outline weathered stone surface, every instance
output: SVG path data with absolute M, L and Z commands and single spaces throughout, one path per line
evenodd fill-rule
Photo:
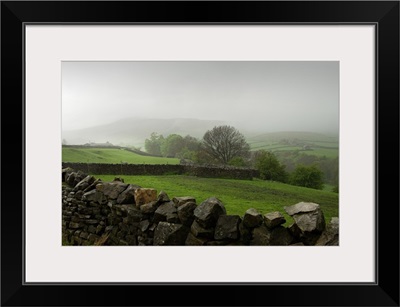
M 172 202 L 166 202 L 168 203 L 164 203 L 159 206 L 154 213 L 154 217 L 153 222 L 156 223 L 160 222 L 161 221 L 167 221 L 167 217 L 168 217 L 173 214 L 175 214 L 177 218 L 177 209 L 174 203 Z
M 118 239 L 122 239 L 127 235 L 127 231 L 123 230 L 121 230 L 117 232 L 116 236 Z
M 71 240 L 72 242 L 72 244 L 77 245 L 81 245 L 83 240 L 77 236 L 72 236 Z
M 80 190 L 76 192 L 74 198 L 78 200 L 81 200 L 84 193 L 82 190 Z
M 129 234 L 136 235 L 140 234 L 139 233 L 140 227 L 140 223 L 138 222 L 128 223 L 129 229 Z
M 110 214 L 109 216 L 108 214 L 107 221 L 109 225 L 113 225 L 113 226 L 117 225 L 121 222 L 122 218 L 115 215 L 114 214 Z
M 168 213 L 166 216 L 166 221 L 170 223 L 177 223 L 182 224 L 180 223 L 179 223 L 179 219 L 177 213 Z
M 291 231 L 298 239 L 306 245 L 315 245 L 322 232 L 325 230 L 325 219 L 321 209 L 319 205 L 314 203 L 306 203 L 302 202 L 295 205 L 288 207 L 284 208 L 287 213 L 292 216 L 295 222 L 296 227 L 292 226 Z
M 157 200 L 157 192 L 155 189 L 145 188 L 140 188 L 135 190 L 135 202 L 136 206 L 140 207 L 142 205 Z
M 76 171 L 78 172 L 67 173 L 65 179 L 65 180 L 71 187 L 75 187 L 80 181 L 84 179 L 87 175 L 85 174 L 81 171 Z
M 200 238 L 195 236 L 191 233 L 189 233 L 186 239 L 185 244 L 185 245 L 192 246 L 201 246 L 206 244 L 207 240 L 208 239 L 202 238 Z
M 159 193 L 157 198 L 157 202 L 161 203 L 165 202 L 169 202 L 170 200 L 170 199 L 166 192 L 164 191 L 160 191 L 160 193 Z
M 100 192 L 96 190 L 92 190 L 83 194 L 82 199 L 82 200 L 95 203 L 96 204 L 104 204 L 108 201 L 107 200 L 103 193 Z
M 125 246 L 129 245 L 125 240 L 121 239 L 120 238 L 118 246 L 119 245 Z
M 91 243 L 89 244 L 94 244 L 96 242 L 100 239 L 100 237 L 94 234 L 89 234 L 88 238 L 86 239 Z
M 331 221 L 327 225 L 325 230 L 321 235 L 315 244 L 315 245 L 320 246 L 338 246 L 339 244 L 339 218 L 337 217 L 332 217 Z
M 263 222 L 263 218 L 261 214 L 256 209 L 252 208 L 249 208 L 245 213 L 243 219 L 243 225 L 249 228 L 254 228 L 260 226 Z
M 135 222 L 140 222 L 144 216 L 140 209 L 137 208 L 132 206 L 129 206 L 127 209 L 127 215 L 130 223 Z
M 93 176 L 89 175 L 76 184 L 73 190 L 73 191 L 77 192 L 76 191 L 84 190 L 85 189 L 95 181 L 95 178 Z
M 252 240 L 250 241 L 250 245 L 257 246 L 261 246 L 270 245 L 271 237 L 271 231 L 264 225 L 262 225 L 253 229 Z
M 105 196 L 100 193 L 98 193 L 99 198 L 98 202 L 90 201 L 88 204 L 88 206 L 94 207 L 98 207 L 99 203 L 100 202 L 104 203 L 103 202 L 107 199 L 103 197 Z M 96 208 L 91 208 L 89 209 L 93 211 Z M 87 214 L 91 214 L 93 213 L 89 213 Z
M 105 232 L 110 232 L 115 228 L 112 226 L 108 226 L 105 228 Z
M 120 229 L 126 232 L 129 232 L 129 224 L 127 224 L 122 221 L 122 222 L 118 224 L 119 229 Z
M 70 172 L 72 173 L 66 173 L 65 176 L 65 182 L 69 185 L 73 187 L 74 187 L 76 173 L 74 172 Z
M 116 181 L 112 182 L 100 183 L 96 185 L 96 190 L 103 193 L 107 198 L 114 200 L 116 200 L 121 193 L 128 187 L 128 185 L 122 182 L 118 181 Z
M 95 232 L 97 235 L 102 233 L 103 232 L 105 227 L 102 225 L 98 225 L 96 228 L 96 232 Z
M 338 233 L 339 231 L 339 218 L 337 217 L 332 217 L 330 222 L 329 223 L 329 227 L 334 231 Z
M 193 202 L 186 202 L 186 203 L 182 205 L 177 208 L 177 212 L 180 222 L 185 225 L 189 227 L 190 227 L 194 220 L 195 219 L 194 214 L 194 210 L 196 209 L 197 205 Z
M 95 227 L 92 225 L 91 224 L 88 228 L 88 232 L 91 233 L 95 234 L 96 232 L 96 227 Z
M 277 211 L 275 212 L 268 213 L 264 215 L 264 222 L 267 228 L 271 229 L 285 223 L 286 221 L 284 217 L 280 212 Z
M 128 211 L 135 207 L 128 205 L 124 204 L 122 205 L 114 205 L 112 206 L 112 210 L 115 214 L 119 216 L 126 217 L 128 216 Z
M 82 191 L 87 192 L 91 190 L 95 189 L 97 184 L 102 183 L 102 180 L 100 179 L 96 179 L 95 181 Z
M 81 220 L 82 219 L 78 217 L 80 216 L 72 216 L 71 218 L 71 222 L 79 223 Z
M 240 235 L 239 230 L 239 225 L 241 221 L 241 220 L 240 216 L 236 215 L 220 215 L 215 228 L 214 237 L 215 240 L 233 240 L 238 239 Z
M 87 239 L 89 235 L 89 233 L 85 232 L 81 232 L 79 236 L 79 237 L 83 239 Z
M 178 207 L 188 202 L 191 202 L 196 203 L 196 201 L 194 197 L 190 196 L 187 196 L 183 197 L 175 197 L 174 196 L 173 201 L 177 207 Z
M 297 225 L 302 232 L 319 232 L 321 233 L 325 228 L 325 220 L 322 212 L 319 208 L 318 210 L 312 212 L 301 214 L 296 214 L 292 217 Z
M 146 219 L 146 220 L 141 221 L 140 224 L 140 228 L 142 232 L 143 232 L 147 231 L 148 227 L 149 229 L 150 221 Z
M 226 214 L 226 210 L 224 206 L 220 200 L 214 197 L 211 197 L 204 201 L 199 205 L 195 208 L 194 213 L 195 219 L 199 225 L 205 228 L 209 228 L 214 227 L 220 215 Z
M 199 237 L 213 239 L 214 235 L 214 228 L 204 228 L 195 221 L 194 221 L 191 226 L 190 230 L 193 235 L 197 237 Z
M 189 232 L 188 228 L 180 224 L 177 224 L 165 222 L 160 222 L 155 230 L 154 237 L 153 245 L 185 245 L 186 238 Z
M 278 226 L 269 231 L 271 231 L 270 245 L 273 246 L 286 246 L 292 244 L 294 240 L 293 236 L 291 234 L 287 228 L 280 226 Z
M 296 238 L 300 238 L 301 234 L 302 234 L 301 230 L 299 228 L 296 223 L 291 224 L 288 228 L 288 229 L 292 235 L 292 236 Z
M 83 226 L 83 224 L 75 222 L 70 222 L 69 224 L 69 228 L 75 229 L 80 228 L 84 227 Z
M 137 237 L 134 235 L 127 235 L 126 237 L 126 241 L 128 244 L 129 245 L 137 245 Z
M 240 241 L 243 245 L 249 245 L 250 241 L 252 238 L 252 234 L 250 229 L 244 226 L 243 221 L 242 219 L 242 221 L 239 225 Z
M 73 172 L 73 169 L 69 167 L 65 168 L 63 168 L 62 171 L 62 182 L 65 182 L 65 179 L 67 175 L 68 173 L 68 175 Z
M 319 207 L 319 205 L 315 203 L 307 202 L 300 202 L 296 204 L 291 206 L 285 206 L 284 209 L 290 216 L 292 216 L 299 213 L 305 213 L 314 211 L 318 209 Z
M 88 219 L 84 221 L 86 222 L 84 223 L 91 225 L 98 224 L 99 221 L 94 219 Z
M 254 228 L 253 233 L 253 237 L 249 245 L 277 246 L 285 246 L 289 245 L 293 243 L 293 238 L 289 231 L 285 227 L 279 226 L 272 229 L 268 229 L 265 225 L 261 225 L 260 227 Z
M 140 206 L 140 209 L 143 213 L 147 214 L 151 214 L 155 212 L 159 206 L 161 204 L 157 201 L 153 201 L 148 203 L 147 203 Z
M 134 204 L 135 202 L 135 193 L 136 189 L 140 188 L 140 186 L 136 185 L 129 184 L 127 188 L 122 192 L 119 195 L 116 201 L 119 204 Z

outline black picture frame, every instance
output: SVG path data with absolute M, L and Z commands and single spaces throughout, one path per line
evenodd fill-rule
M 158 1 L 1 1 L 1 183 L 1 306 L 176 306 L 386 306 L 399 306 L 399 1 Z M 204 284 L 106 284 L 53 284 L 28 285 L 24 283 L 23 271 L 24 265 L 23 217 L 24 194 L 24 144 L 25 140 L 24 121 L 24 23 L 44 23 L 150 23 L 183 24 L 193 23 L 234 24 L 257 23 L 288 24 L 372 24 L 376 26 L 376 222 L 377 229 L 376 236 L 376 283 L 360 284 L 345 283 L 335 284 L 264 284 L 260 283 L 242 284 L 237 283 L 229 284 L 208 283 Z

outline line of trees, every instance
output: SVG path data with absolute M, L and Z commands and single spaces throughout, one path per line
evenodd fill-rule
M 314 160 L 307 164 L 302 162 L 301 156 L 296 165 L 290 165 L 290 172 L 287 167 L 274 153 L 264 150 L 250 151 L 250 147 L 245 138 L 238 130 L 230 126 L 225 125 L 223 126 L 218 126 L 206 132 L 201 140 L 188 135 L 183 137 L 177 134 L 171 134 L 166 137 L 160 134 L 152 133 L 149 138 L 145 140 L 145 150 L 150 154 L 157 156 L 172 157 L 187 160 L 199 164 L 205 164 L 228 165 L 240 167 L 251 167 L 257 169 L 260 174 L 260 178 L 266 180 L 272 180 L 315 189 L 322 189 L 325 177 L 320 165 Z M 335 165 L 327 167 L 332 173 L 332 177 L 336 176 L 337 181 L 338 174 L 335 175 Z M 335 161 L 329 161 L 329 163 L 335 163 Z
M 156 156 L 172 157 L 177 158 L 190 160 L 196 163 L 207 164 L 232 165 L 239 166 L 245 166 L 246 160 L 249 156 L 250 152 L 250 147 L 245 138 L 238 130 L 230 126 L 225 125 L 215 127 L 204 134 L 201 141 L 189 135 L 183 137 L 177 134 L 171 134 L 166 137 L 155 132 L 151 134 L 150 138 L 145 140 L 145 150 L 149 153 Z

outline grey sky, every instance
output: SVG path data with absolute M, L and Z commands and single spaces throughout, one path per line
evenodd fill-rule
M 63 130 L 72 130 L 110 123 L 119 119 L 130 117 L 153 118 L 190 118 L 223 120 L 239 126 L 267 132 L 293 130 L 323 132 L 337 132 L 339 121 L 339 62 L 247 61 L 219 61 L 213 62 L 194 61 L 190 62 L 62 62 L 62 120 Z

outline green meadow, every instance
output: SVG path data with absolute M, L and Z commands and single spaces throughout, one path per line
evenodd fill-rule
M 154 176 L 129 176 L 115 174 L 117 175 L 95 175 L 96 178 L 101 178 L 104 182 L 111 181 L 116 177 L 122 177 L 126 183 L 136 184 L 145 188 L 155 188 L 157 192 L 164 191 L 168 194 L 171 199 L 174 197 L 191 196 L 195 198 L 198 204 L 210 197 L 216 197 L 222 201 L 226 208 L 228 214 L 243 216 L 246 210 L 253 207 L 263 214 L 275 211 L 281 212 L 286 218 L 286 226 L 291 224 L 294 220 L 284 212 L 284 206 L 288 206 L 293 205 L 299 202 L 311 202 L 318 203 L 321 207 L 327 222 L 333 217 L 338 217 L 339 212 L 338 203 L 338 194 L 324 190 L 318 190 L 294 186 L 277 182 L 258 180 L 242 180 L 207 178 L 201 178 L 192 176 L 176 175 Z
M 62 162 L 90 163 L 104 163 L 117 164 L 121 163 L 138 164 L 179 164 L 179 159 L 175 158 L 156 157 L 152 156 L 146 156 L 140 155 L 130 151 L 124 149 L 112 148 L 82 148 L 62 147 Z
M 332 136 L 327 136 L 322 134 L 302 132 L 279 132 L 277 133 L 270 133 L 248 137 L 247 140 L 252 150 L 266 150 L 274 153 L 287 152 L 296 152 L 308 155 L 314 155 L 320 157 L 334 158 L 338 157 L 339 151 L 339 141 L 338 137 Z

